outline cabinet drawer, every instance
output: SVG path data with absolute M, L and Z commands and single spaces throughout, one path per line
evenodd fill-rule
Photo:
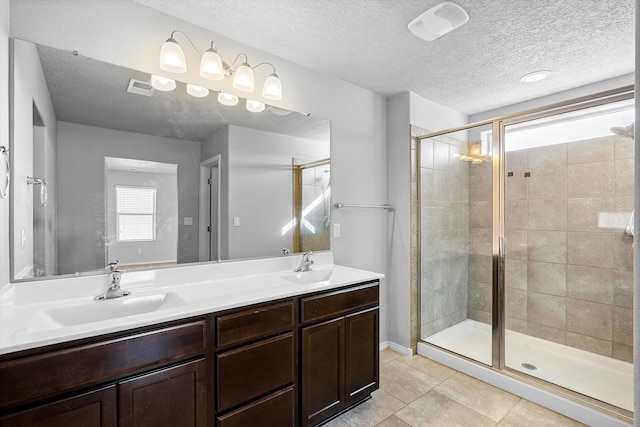
M 4 390 L 0 394 L 0 408 L 4 409 L 21 403 L 25 403 L 56 394 L 100 382 L 161 363 L 204 353 L 205 345 L 205 325 L 203 321 L 150 331 L 148 332 L 22 358 L 0 363 L 0 382 Z
M 262 337 L 272 333 L 276 333 L 293 327 L 294 321 L 294 310 L 293 301 L 283 303 L 254 308 L 231 314 L 216 317 L 217 339 L 217 346 L 221 347 L 246 341 Z
M 292 383 L 294 378 L 294 360 L 295 350 L 293 332 L 280 336 L 265 340 L 223 353 L 216 355 L 217 389 L 217 409 L 221 412 L 261 396 Z
M 223 416 L 217 418 L 217 427 L 244 427 L 248 426 L 257 427 L 271 427 L 276 426 L 280 427 L 295 426 L 294 388 L 291 386 L 283 390 L 277 392 Z
M 350 312 L 356 311 L 363 308 L 378 305 L 379 301 L 379 285 L 377 281 L 369 284 L 308 297 L 301 298 L 301 321 L 306 322 L 338 316 Z

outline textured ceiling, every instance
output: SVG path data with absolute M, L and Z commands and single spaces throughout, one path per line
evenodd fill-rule
M 37 46 L 38 52 L 58 120 L 87 125 L 152 135 L 163 136 L 195 141 L 204 141 L 223 125 L 230 124 L 320 141 L 327 141 L 329 136 L 329 121 L 294 113 L 283 116 L 271 113 L 268 109 L 261 113 L 250 113 L 246 111 L 242 100 L 234 107 L 223 106 L 212 100 L 211 94 L 206 98 L 195 98 L 187 94 L 184 83 L 179 82 L 176 90 L 169 92 L 155 91 L 151 97 L 127 93 L 130 78 L 150 82 L 149 74 L 81 56 L 76 56 L 69 52 L 43 46 Z
M 436 102 L 471 114 L 634 72 L 634 32 L 635 0 L 455 0 L 471 17 L 467 24 L 433 42 L 422 41 L 409 32 L 406 24 L 441 0 L 135 0 L 140 3 L 291 61 L 388 96 L 405 91 L 411 91 Z M 542 68 L 554 72 L 546 81 L 525 85 L 518 81 L 522 75 Z

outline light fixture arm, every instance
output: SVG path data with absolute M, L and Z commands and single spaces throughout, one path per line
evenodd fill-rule
M 230 66 L 228 67 L 227 71 L 231 71 L 233 67 L 241 56 L 244 56 L 245 62 L 246 63 L 248 63 L 248 56 L 244 53 L 239 53 L 234 60 Z
M 182 35 L 189 43 L 199 56 L 203 56 L 202 55 L 196 47 L 195 45 L 189 37 L 183 32 L 179 30 L 175 30 L 171 32 L 170 39 L 174 40 L 175 42 L 174 34 L 178 33 Z M 214 48 L 214 41 L 211 42 L 211 47 Z
M 252 67 L 253 71 L 254 70 L 259 67 L 263 65 L 267 65 L 271 66 L 273 70 L 273 74 L 276 74 L 276 70 L 274 65 L 268 62 L 264 62 L 257 64 L 258 65 Z

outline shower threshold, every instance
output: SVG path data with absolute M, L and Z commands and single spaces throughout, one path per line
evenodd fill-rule
M 512 331 L 506 330 L 505 366 L 629 411 L 633 411 L 633 365 L 630 363 Z M 478 361 L 487 365 L 491 365 L 491 325 L 471 320 L 466 320 L 424 339 L 427 342 Z

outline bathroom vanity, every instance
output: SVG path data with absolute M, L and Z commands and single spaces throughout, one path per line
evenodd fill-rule
M 1 340 L 4 354 L 0 355 L 0 426 L 28 425 L 137 426 L 315 426 L 367 399 L 379 385 L 379 340 L 378 336 L 379 274 L 326 264 L 316 271 L 331 271 L 329 279 L 318 282 L 303 273 L 296 276 L 298 283 L 290 282 L 289 270 L 263 272 L 248 276 L 235 276 L 229 272 L 227 278 L 172 286 L 170 291 L 184 301 L 184 305 L 150 313 L 57 328 L 52 324 L 34 323 L 44 331 L 33 329 L 15 330 L 12 339 L 4 325 Z M 8 326 L 25 324 L 11 315 L 25 319 L 28 304 L 17 304 L 5 317 Z M 135 284 L 134 279 L 128 283 L 134 297 L 168 289 Z M 48 303 L 31 304 L 35 313 L 41 313 Z M 168 269 L 165 274 L 174 274 L 176 269 Z M 207 266 L 200 266 L 201 275 Z

